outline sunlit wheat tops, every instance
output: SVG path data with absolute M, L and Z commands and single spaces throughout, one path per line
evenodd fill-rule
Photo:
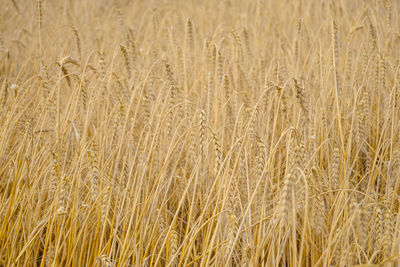
M 109 267 L 150 266 L 332 266 L 347 267 L 398 266 L 400 261 L 400 2 L 391 0 L 309 1 L 210 0 L 200 1 L 121 1 L 89 0 L 83 1 L 3 0 L 0 9 L 0 266 L 105 266 Z

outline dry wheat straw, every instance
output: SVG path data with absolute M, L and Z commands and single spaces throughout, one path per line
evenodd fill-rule
M 25 7 L 12 0 L 5 4 L 0 21 L 0 88 L 1 92 L 0 133 L 0 266 L 346 266 L 395 266 L 400 242 L 399 224 L 400 153 L 399 148 L 399 38 L 396 28 L 399 21 L 399 4 L 395 1 L 332 1 L 322 4 L 318 0 L 285 2 L 274 0 L 263 3 L 259 1 L 206 1 L 205 5 L 180 0 L 160 1 L 120 1 L 117 5 L 103 1 L 34 1 L 33 8 Z

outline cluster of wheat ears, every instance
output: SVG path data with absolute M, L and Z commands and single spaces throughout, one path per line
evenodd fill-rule
M 342 266 L 399 266 L 400 238 L 399 192 L 400 188 L 400 2 L 388 0 L 318 1 L 240 0 L 58 1 L 1 0 L 0 21 L 0 266 Z

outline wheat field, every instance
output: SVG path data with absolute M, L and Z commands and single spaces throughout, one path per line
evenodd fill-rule
M 152 0 L 144 1 L 114 0 L 51 1 L 39 0 L 0 0 L 0 266 L 292 266 L 400 266 L 400 18 L 400 2 L 393 0 L 322 1 L 318 0 L 203 0 Z

